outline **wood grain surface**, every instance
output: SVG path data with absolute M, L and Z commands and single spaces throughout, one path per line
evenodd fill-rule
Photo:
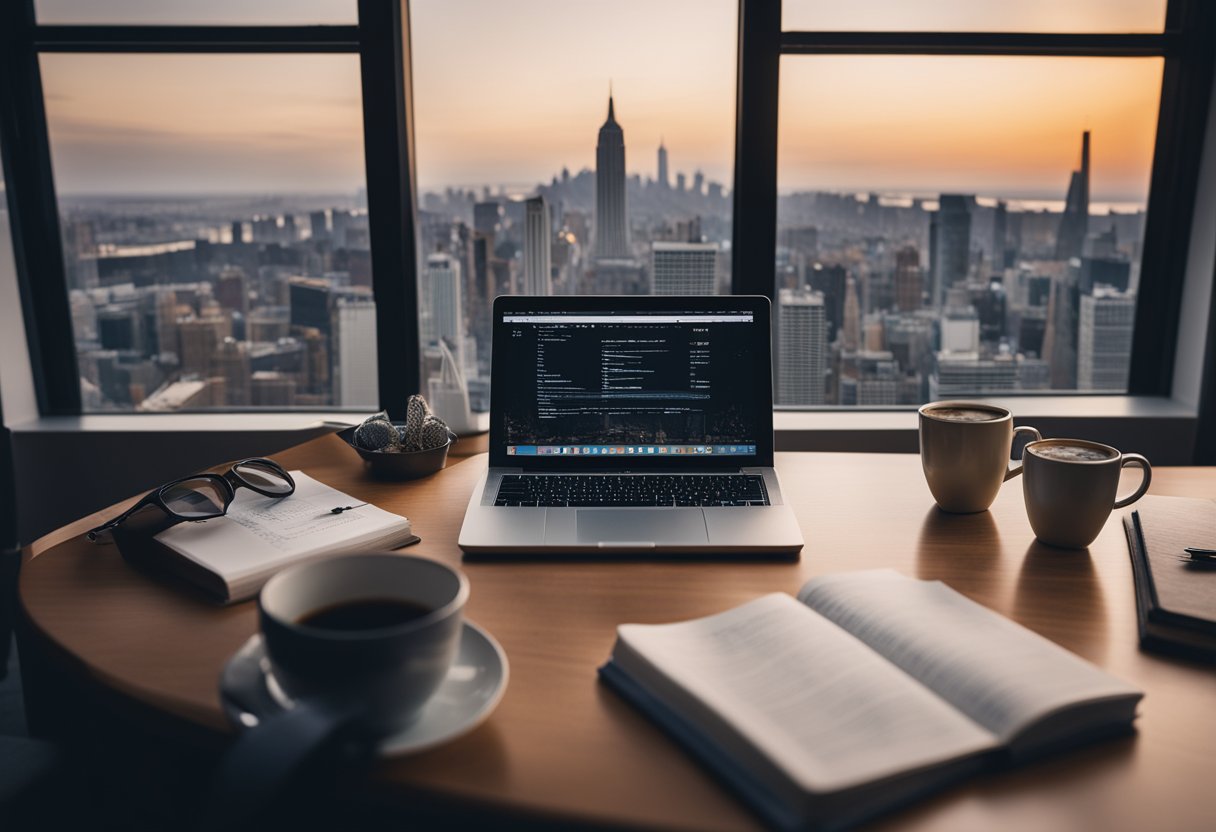
M 1131 568 L 1117 511 L 1089 551 L 1069 552 L 1036 544 L 1026 519 L 1019 480 L 1006 484 L 989 513 L 949 516 L 935 509 L 915 455 L 777 454 L 782 487 L 798 513 L 807 545 L 797 563 L 756 563 L 743 561 L 477 562 L 463 565 L 473 588 L 466 615 L 497 637 L 510 658 L 510 688 L 493 716 L 473 733 L 428 753 L 382 762 L 371 777 L 376 792 L 461 800 L 551 819 L 683 830 L 755 829 L 759 822 L 733 795 L 647 720 L 597 682 L 596 667 L 608 657 L 618 623 L 666 622 L 715 613 L 770 591 L 794 592 L 814 574 L 889 566 L 917 578 L 938 579 L 1146 690 L 1136 735 L 970 781 L 878 822 L 873 829 L 1209 829 L 1216 814 L 1216 790 L 1206 786 L 1216 742 L 1216 669 L 1144 654 L 1138 650 Z M 35 631 L 72 656 L 78 672 L 139 704 L 218 732 L 230 731 L 219 708 L 216 679 L 227 657 L 257 629 L 253 602 L 217 609 L 126 568 L 114 548 L 93 546 L 79 535 L 109 513 L 102 511 L 29 546 L 20 580 L 22 610 Z M 423 542 L 406 551 L 460 565 L 456 539 L 468 498 L 485 465 L 485 456 L 472 456 L 425 480 L 401 484 L 371 481 L 350 449 L 330 435 L 276 456 L 285 465 L 411 519 Z M 1216 469 L 1156 469 L 1151 494 L 1216 498 Z

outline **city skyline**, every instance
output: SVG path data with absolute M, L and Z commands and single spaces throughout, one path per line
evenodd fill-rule
M 1060 214 L 1024 214 L 979 202 L 974 195 L 942 193 L 930 204 L 889 205 L 823 193 L 784 197 L 778 219 L 775 330 L 778 339 L 776 404 L 797 406 L 913 404 L 947 395 L 1050 389 L 1125 389 L 1143 212 L 1092 225 L 1086 213 L 1091 176 L 1090 133 L 1084 131 L 1076 164 L 1057 174 L 1070 209 Z M 70 253 L 71 305 L 87 409 L 159 409 L 351 405 L 375 395 L 374 303 L 366 210 L 353 206 L 306 204 L 283 197 L 251 215 L 239 203 L 205 200 L 158 207 L 133 201 L 116 213 L 104 199 L 67 214 L 63 233 Z M 563 176 L 520 205 L 459 190 L 429 195 L 419 219 L 420 249 L 428 253 L 418 286 L 421 363 L 432 395 L 442 387 L 445 371 L 465 380 L 457 391 L 475 410 L 487 407 L 490 334 L 486 303 L 494 294 L 729 293 L 729 259 L 719 257 L 730 238 L 730 202 L 719 184 L 677 172 L 675 186 L 624 177 L 625 128 L 615 121 L 612 99 L 597 135 L 598 171 Z M 156 228 L 188 230 L 193 217 L 212 224 L 205 237 L 186 245 L 153 243 Z

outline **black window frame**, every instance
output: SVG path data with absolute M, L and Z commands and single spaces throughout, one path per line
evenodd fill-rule
M 775 261 L 777 226 L 778 93 L 782 55 L 946 55 L 969 56 L 1163 57 L 1164 67 L 1140 271 L 1153 273 L 1152 291 L 1138 291 L 1128 395 L 1170 396 L 1177 341 L 1172 336 L 1179 320 L 1199 170 L 1216 60 L 1216 4 L 1199 0 L 1168 0 L 1162 33 L 1107 34 L 905 31 L 783 31 L 781 0 L 740 0 L 732 275 L 735 293 L 764 294 L 775 302 Z
M 407 398 L 419 389 L 418 322 L 415 288 L 416 234 L 402 231 L 415 229 L 416 209 L 412 102 L 410 90 L 408 1 L 359 0 L 357 25 L 276 26 L 156 25 L 42 25 L 36 20 L 35 0 L 8 0 L 0 5 L 0 143 L 13 231 L 13 245 L 39 412 L 44 416 L 81 415 L 82 405 L 75 340 L 73 333 L 39 61 L 41 53 L 122 54 L 354 54 L 360 58 L 365 162 L 374 299 L 376 304 L 379 403 L 397 418 L 404 418 Z

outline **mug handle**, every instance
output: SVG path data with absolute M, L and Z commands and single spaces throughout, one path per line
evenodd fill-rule
M 1013 436 L 1016 437 L 1019 432 L 1025 432 L 1030 434 L 1035 438 L 1031 441 L 1039 441 L 1043 438 L 1040 433 L 1036 428 L 1029 426 L 1018 426 L 1013 429 Z M 1008 468 L 1003 481 L 1007 481 L 1019 475 L 1023 472 L 1023 462 L 1020 460 Z
M 1144 456 L 1132 453 L 1122 455 L 1121 468 L 1131 465 L 1141 468 L 1143 475 L 1141 484 L 1133 494 L 1114 503 L 1114 508 L 1123 508 L 1135 502 L 1145 494 L 1151 482 L 1151 466 L 1149 462 Z

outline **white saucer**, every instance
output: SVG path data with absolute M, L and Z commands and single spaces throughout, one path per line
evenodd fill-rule
M 461 736 L 481 724 L 495 708 L 505 692 L 509 674 L 507 658 L 503 650 L 490 635 L 473 623 L 465 621 L 459 650 L 447 677 L 426 705 L 418 719 L 408 728 L 381 741 L 378 752 L 381 756 L 408 754 L 424 750 Z M 264 718 L 295 706 L 275 681 L 260 635 L 253 635 L 233 656 L 225 666 L 220 683 L 221 702 L 226 715 L 233 724 L 242 729 L 254 727 Z

